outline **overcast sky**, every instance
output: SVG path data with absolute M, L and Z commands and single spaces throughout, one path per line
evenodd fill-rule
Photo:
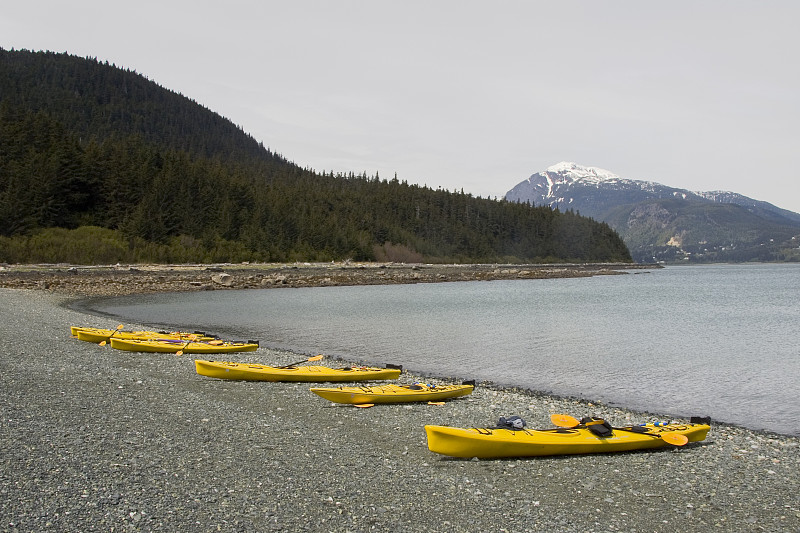
M 563 160 L 603 168 L 625 178 L 644 179 L 692 190 L 732 190 L 800 213 L 800 176 L 797 171 L 800 152 L 800 1 L 618 1 L 322 0 L 182 1 L 7 1 L 0 12 L 0 48 L 47 50 L 95 58 L 141 73 L 160 85 L 184 95 L 233 121 L 269 148 L 301 166 L 321 171 L 362 172 L 487 197 L 500 197 L 528 176 Z

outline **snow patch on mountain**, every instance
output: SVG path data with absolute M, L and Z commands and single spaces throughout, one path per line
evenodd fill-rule
M 694 193 L 702 197 L 715 202 L 724 203 L 731 203 L 733 199 L 741 198 L 743 196 L 736 193 L 729 191 L 718 190 L 714 191 L 694 191 Z
M 573 162 L 563 161 L 547 168 L 543 171 L 534 174 L 519 184 L 506 194 L 506 199 L 513 201 L 531 201 L 537 205 L 546 204 L 553 205 L 574 203 L 573 187 L 590 187 L 598 189 L 620 190 L 621 189 L 646 191 L 651 193 L 665 186 L 653 182 L 637 180 L 625 179 L 607 170 L 601 168 L 580 165 Z
M 617 181 L 621 178 L 615 174 L 609 171 L 595 167 L 588 167 L 569 162 L 561 162 L 546 168 L 545 174 L 556 174 L 564 178 L 561 182 L 574 181 L 583 181 L 589 183 L 599 183 L 611 181 Z
M 531 175 L 527 182 L 540 191 L 546 185 L 547 192 L 543 195 L 550 198 L 554 190 L 561 186 L 581 185 L 598 187 L 612 185 L 628 187 L 636 187 L 646 191 L 652 191 L 664 185 L 649 181 L 626 179 L 602 168 L 579 165 L 573 162 L 561 162 L 547 168 L 541 172 Z

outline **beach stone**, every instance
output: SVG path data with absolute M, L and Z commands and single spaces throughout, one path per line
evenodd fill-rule
M 707 440 L 677 448 L 629 453 L 471 461 L 439 456 L 427 450 L 425 424 L 477 427 L 493 427 L 500 416 L 519 414 L 531 428 L 551 427 L 549 415 L 563 412 L 578 417 L 599 413 L 616 425 L 663 419 L 657 414 L 618 408 L 597 402 L 479 383 L 472 395 L 435 407 L 424 404 L 384 405 L 362 410 L 330 403 L 309 392 L 307 383 L 226 382 L 196 375 L 193 358 L 125 352 L 70 338 L 69 325 L 109 327 L 109 318 L 82 313 L 73 289 L 131 291 L 129 272 L 86 275 L 83 270 L 71 275 L 73 285 L 61 284 L 63 274 L 47 278 L 51 289 L 36 288 L 39 275 L 15 277 L 17 288 L 0 288 L 0 365 L 0 447 L 6 468 L 0 468 L 0 531 L 330 531 L 334 533 L 411 530 L 423 532 L 509 531 L 513 532 L 702 531 L 712 528 L 727 532 L 800 531 L 800 507 L 793 495 L 800 493 L 800 459 L 797 436 L 769 434 L 714 422 Z M 307 355 L 265 348 L 263 339 L 258 351 L 231 355 L 231 360 L 281 366 Z M 471 376 L 434 376 L 405 370 L 397 382 L 454 383 Z M 157 290 L 170 290 L 201 278 L 169 270 Z M 150 291 L 152 275 L 142 270 L 134 276 Z M 329 367 L 363 364 L 327 357 Z M 307 273 L 309 286 L 333 273 L 316 278 Z
M 215 283 L 224 286 L 229 287 L 233 285 L 233 278 L 230 274 L 224 273 L 220 273 L 211 276 L 211 280 Z

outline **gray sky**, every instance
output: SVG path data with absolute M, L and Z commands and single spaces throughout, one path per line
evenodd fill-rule
M 488 197 L 500 197 L 531 174 L 563 160 L 603 168 L 626 178 L 650 180 L 692 190 L 732 190 L 800 213 L 800 178 L 796 169 L 800 146 L 800 30 L 800 1 L 678 0 L 663 2 L 582 0 L 570 1 L 373 0 L 187 1 L 41 1 L 5 3 L 0 14 L 0 48 L 58 51 L 105 61 L 136 71 L 226 117 L 272 149 L 303 167 L 381 176 Z

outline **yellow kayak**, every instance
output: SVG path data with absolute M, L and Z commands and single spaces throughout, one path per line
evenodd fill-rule
M 398 385 L 394 384 L 375 386 L 368 386 L 325 388 L 316 387 L 309 389 L 321 397 L 336 403 L 349 404 L 378 404 L 432 401 L 438 401 L 472 394 L 474 388 L 474 384 L 450 385 L 431 385 L 418 383 L 411 385 Z
M 610 436 L 601 437 L 585 426 L 567 429 L 561 428 L 539 430 L 495 428 L 460 428 L 432 425 L 425 425 L 429 450 L 444 455 L 467 458 L 492 458 L 538 456 L 630 451 L 668 446 L 666 435 L 678 434 L 687 437 L 689 442 L 703 441 L 711 427 L 707 424 L 685 423 L 671 424 L 651 424 L 613 428 Z
M 383 379 L 396 379 L 401 373 L 401 368 L 351 367 L 343 368 L 332 368 L 321 366 L 302 366 L 274 367 L 249 363 L 224 362 L 201 360 L 197 359 L 195 363 L 197 373 L 201 375 L 214 378 L 234 380 L 266 381 L 321 382 L 335 382 Z
M 254 341 L 242 342 L 215 340 L 205 341 L 163 338 L 148 340 L 124 339 L 111 336 L 110 343 L 112 348 L 128 351 L 143 352 L 175 353 L 179 351 L 189 354 L 210 354 L 254 351 L 258 349 L 258 343 Z
M 201 332 L 190 333 L 186 332 L 169 332 L 143 331 L 131 331 L 84 327 L 71 327 L 72 334 L 80 340 L 93 343 L 108 342 L 111 337 L 124 339 L 135 340 L 170 339 L 188 339 L 195 336 L 197 340 L 215 340 L 214 336 L 208 336 Z

